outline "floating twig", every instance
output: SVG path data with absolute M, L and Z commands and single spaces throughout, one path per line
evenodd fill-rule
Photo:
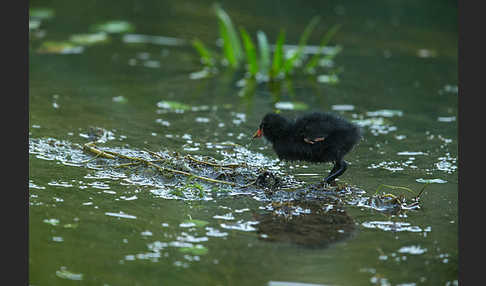
M 120 164 L 116 166 L 113 167 L 118 168 L 122 168 L 131 166 L 135 166 L 140 164 L 143 162 L 132 162 L 128 163 Z
M 94 142 L 90 142 L 85 144 L 84 143 L 83 148 L 86 150 L 96 154 L 99 156 L 109 159 L 115 159 L 115 156 L 111 155 L 106 152 L 95 148 L 95 144 Z

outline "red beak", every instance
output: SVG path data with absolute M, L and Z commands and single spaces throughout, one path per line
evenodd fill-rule
M 263 134 L 263 132 L 261 128 L 260 128 L 254 133 L 253 138 L 258 138 L 262 136 Z

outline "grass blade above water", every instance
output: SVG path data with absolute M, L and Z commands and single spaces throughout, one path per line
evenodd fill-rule
M 324 36 L 322 40 L 321 41 L 319 50 L 308 62 L 305 67 L 306 72 L 312 72 L 317 65 L 319 61 L 319 59 L 325 47 L 340 28 L 342 26 L 339 24 L 337 24 L 332 27 L 329 30 Z M 332 57 L 336 56 L 334 54 Z
M 267 75 L 270 68 L 270 50 L 267 38 L 264 32 L 262 31 L 258 31 L 257 33 L 257 37 L 260 55 L 260 72 L 263 74 Z
M 285 39 L 285 30 L 281 29 L 279 33 L 279 34 L 275 48 L 272 64 L 272 68 L 270 74 L 270 78 L 275 78 L 281 73 L 283 65 L 283 46 Z
M 284 70 L 286 74 L 290 73 L 294 67 L 295 61 L 301 57 L 304 46 L 307 44 L 307 41 L 310 35 L 320 20 L 320 16 L 316 16 L 311 19 L 311 20 L 304 30 L 304 31 L 299 41 L 299 44 L 297 50 L 291 57 L 286 60 L 285 59 L 285 63 Z
M 206 66 L 213 67 L 214 65 L 214 60 L 211 54 L 207 48 L 205 46 L 199 39 L 195 39 L 192 43 L 192 44 L 199 54 L 201 58 L 201 60 Z
M 225 57 L 228 61 L 231 66 L 237 68 L 243 55 L 241 44 L 237 33 L 228 14 L 218 5 L 215 5 L 215 10 L 218 20 L 220 31 L 220 36 L 223 40 L 223 48 Z
M 240 29 L 243 42 L 245 50 L 246 57 L 247 59 L 248 69 L 251 75 L 254 76 L 257 74 L 258 70 L 258 66 L 256 50 L 251 38 L 243 27 L 240 28 Z

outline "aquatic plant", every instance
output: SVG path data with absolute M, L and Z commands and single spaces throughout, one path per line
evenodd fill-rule
M 320 21 L 320 16 L 313 17 L 304 30 L 297 46 L 285 45 L 285 29 L 281 28 L 275 45 L 271 46 L 265 33 L 259 29 L 256 34 L 256 45 L 250 35 L 244 27 L 239 27 L 239 35 L 228 14 L 217 4 L 213 6 L 218 20 L 219 32 L 219 36 L 222 40 L 222 55 L 210 51 L 202 41 L 198 39 L 194 39 L 192 43 L 201 58 L 201 62 L 205 65 L 206 69 L 214 72 L 217 63 L 221 62 L 223 66 L 228 66 L 233 69 L 239 69 L 243 64 L 250 79 L 256 79 L 259 81 L 272 81 L 289 77 L 298 66 L 303 73 L 310 74 L 314 74 L 316 69 L 321 61 L 330 62 L 341 50 L 339 46 L 334 49 L 330 49 L 326 46 L 339 29 L 341 25 L 335 25 L 330 28 L 323 37 L 317 49 L 314 49 L 312 57 L 305 63 L 304 62 L 310 53 L 306 48 L 307 42 L 312 32 Z M 332 84 L 337 82 L 335 73 L 333 79 Z
M 411 193 L 415 195 L 417 196 L 415 197 L 420 197 L 423 192 L 429 183 L 426 183 L 418 193 L 418 194 L 410 188 L 402 186 L 396 186 L 384 184 L 379 185 L 374 194 L 375 195 L 377 195 L 382 188 L 388 188 L 394 190 L 403 190 Z
M 396 186 L 383 184 L 379 185 L 375 192 L 373 196 L 368 199 L 368 202 L 372 208 L 389 212 L 399 212 L 405 210 L 410 210 L 420 208 L 419 201 L 424 191 L 428 184 L 427 182 L 418 193 L 407 187 L 401 186 Z M 395 195 L 391 193 L 385 193 L 379 194 L 379 191 L 383 188 L 387 188 L 395 191 L 399 190 L 406 191 L 414 195 L 412 198 L 407 198 L 404 194 Z

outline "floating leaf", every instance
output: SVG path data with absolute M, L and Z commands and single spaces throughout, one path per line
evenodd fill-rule
M 389 122 L 380 117 L 376 118 L 358 119 L 356 119 L 352 120 L 352 122 L 362 127 L 369 126 L 383 126 L 389 124 Z
M 68 223 L 70 224 L 64 224 L 64 226 L 62 227 L 66 228 L 70 228 L 74 229 L 78 227 L 78 224 L 72 224 Z
M 456 121 L 456 116 L 452 116 L 448 117 L 439 117 L 438 116 L 437 121 L 442 122 L 452 122 Z
M 44 219 L 43 222 L 55 226 L 59 224 L 59 220 L 58 219 L 54 219 L 55 218 L 51 219 Z
M 174 110 L 190 110 L 191 108 L 190 106 L 179 102 L 173 101 L 161 101 L 157 103 L 157 106 L 160 108 Z
M 192 72 L 193 73 L 189 74 L 189 78 L 193 80 L 196 80 L 206 78 L 210 76 L 211 75 L 211 71 L 208 69 L 204 69 L 200 71 Z
M 201 245 L 195 245 L 197 246 L 189 247 L 185 247 L 179 248 L 179 252 L 180 251 L 184 253 L 189 253 L 193 255 L 204 255 L 208 253 L 208 248 L 205 247 Z
M 61 267 L 61 269 L 56 271 L 56 276 L 57 276 L 64 279 L 73 280 L 82 280 L 83 276 L 83 274 L 79 273 L 74 273 L 67 270 L 66 271 L 66 267 Z
M 420 178 L 415 180 L 420 183 L 427 183 L 425 184 L 432 183 L 441 183 L 439 184 L 447 183 L 447 181 L 446 180 L 438 179 L 426 179 Z
M 65 54 L 78 54 L 83 52 L 83 47 L 70 42 L 64 42 L 66 41 L 60 42 L 48 41 L 42 43 L 38 50 L 39 53 Z
M 70 36 L 70 42 L 74 43 L 75 44 L 89 46 L 87 45 L 92 45 L 101 43 L 105 43 L 109 42 L 109 37 L 107 34 L 103 33 L 96 33 L 94 34 L 75 34 Z
M 403 116 L 403 111 L 399 110 L 395 110 L 383 109 L 382 110 L 372 111 L 366 113 L 367 116 L 374 116 L 372 117 L 380 116 L 387 117 L 400 116 L 398 117 Z
M 351 111 L 355 109 L 355 106 L 353 105 L 345 104 L 342 104 L 338 105 L 332 105 L 331 108 L 332 110 L 339 111 Z
M 423 49 L 419 49 L 417 52 L 417 56 L 421 58 L 425 58 L 436 57 L 437 55 L 437 51 L 433 50 Z
M 39 28 L 41 23 L 41 21 L 39 20 L 34 20 L 30 19 L 29 22 L 29 30 L 34 30 Z
M 117 97 L 113 97 L 112 100 L 113 102 L 120 103 L 127 103 L 128 101 L 128 99 L 123 96 L 115 96 Z
M 143 44 L 151 44 L 167 46 L 180 46 L 186 44 L 186 40 L 178 38 L 162 36 L 157 36 L 138 34 L 125 34 L 122 39 L 122 41 L 126 43 Z
M 191 220 L 186 220 L 181 224 L 187 225 L 191 225 L 197 227 L 202 227 L 210 223 L 208 222 L 203 220 L 193 219 L 189 219 Z
M 306 110 L 310 107 L 308 105 L 302 102 L 279 102 L 275 103 L 275 108 L 283 110 Z
M 53 9 L 47 8 L 31 8 L 33 9 L 29 9 L 29 17 L 41 19 L 48 19 L 53 18 L 55 14 Z
M 93 29 L 96 31 L 110 33 L 120 33 L 133 32 L 135 29 L 134 25 L 126 21 L 118 20 L 113 20 L 115 21 L 110 21 L 100 24 L 93 26 Z
M 317 82 L 321 83 L 332 84 L 336 84 L 339 82 L 339 78 L 334 74 L 329 75 L 323 74 L 324 75 L 319 75 L 317 78 Z

